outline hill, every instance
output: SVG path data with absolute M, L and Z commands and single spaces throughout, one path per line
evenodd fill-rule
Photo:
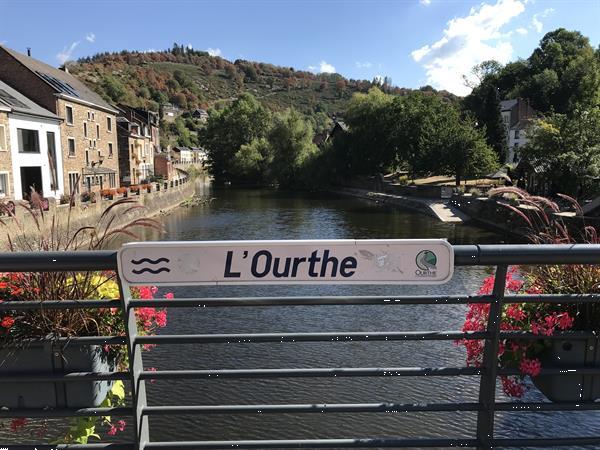
M 271 110 L 280 111 L 292 107 L 306 115 L 312 115 L 320 112 L 330 116 L 343 112 L 349 99 L 355 92 L 367 92 L 374 84 L 390 94 L 401 95 L 408 93 L 410 89 L 393 87 L 389 82 L 347 79 L 338 74 L 315 74 L 307 71 L 238 59 L 233 63 L 219 56 L 211 56 L 207 52 L 190 49 L 174 44 L 173 48 L 164 51 L 148 52 L 124 51 L 117 53 L 103 53 L 68 63 L 68 70 L 109 101 L 158 111 L 161 104 L 171 103 L 185 110 L 201 107 L 207 109 L 236 98 L 242 92 L 250 92 Z M 421 89 L 454 101 L 458 98 L 445 91 L 438 92 L 427 86 Z M 164 129 L 169 135 L 169 128 Z

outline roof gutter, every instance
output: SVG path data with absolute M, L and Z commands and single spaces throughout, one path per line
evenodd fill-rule
M 91 106 L 98 109 L 112 113 L 116 115 L 120 112 L 115 109 L 106 107 L 90 102 L 80 99 L 82 98 L 75 97 L 60 93 L 54 94 L 59 98 L 65 99 L 71 101 L 75 103 L 79 103 L 84 105 Z

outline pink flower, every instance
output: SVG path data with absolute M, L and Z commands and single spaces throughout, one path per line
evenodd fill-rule
M 174 294 L 171 292 L 164 294 L 164 298 L 168 299 L 172 299 L 174 298 Z
M 520 321 L 526 318 L 526 315 L 522 308 L 518 305 L 509 305 L 506 309 L 506 316 L 511 319 L 518 321 Z
M 110 427 L 110 428 L 107 433 L 108 435 L 112 436 L 116 435 L 118 430 L 117 427 L 111 424 Z
M 525 392 L 525 388 L 522 382 L 518 378 L 514 377 L 502 376 L 501 379 L 503 391 L 509 396 L 514 397 L 522 397 Z
M 568 329 L 570 329 L 573 325 L 574 319 L 567 313 L 562 313 L 557 316 L 558 319 L 557 322 L 558 327 L 563 330 Z
M 125 430 L 126 425 L 126 421 L 124 420 L 119 420 L 117 423 L 118 429 L 121 433 L 122 432 Z
M 15 321 L 12 317 L 8 316 L 5 316 L 0 323 L 1 326 L 7 329 L 9 329 L 14 325 Z
M 13 432 L 17 432 L 21 429 L 26 425 L 28 420 L 25 418 L 17 418 L 12 420 L 10 425 L 11 429 Z
M 532 359 L 522 358 L 521 362 L 519 367 L 522 373 L 534 377 L 540 374 L 541 368 L 541 363 L 538 358 Z
M 151 286 L 153 287 L 150 287 L 150 290 L 152 294 L 156 294 L 158 290 L 159 289 L 155 286 Z

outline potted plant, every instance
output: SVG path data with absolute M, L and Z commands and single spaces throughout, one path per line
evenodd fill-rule
M 140 187 L 148 193 L 151 193 L 152 189 L 151 185 L 149 184 L 144 184 Z
M 132 185 L 129 187 L 129 191 L 133 194 L 136 195 L 140 195 L 140 186 L 138 185 Z
M 8 311 L 0 316 L 0 373 L 38 373 L 101 372 L 124 369 L 128 364 L 125 346 L 92 346 L 58 345 L 57 338 L 104 335 L 125 335 L 125 328 L 121 312 L 118 308 L 108 310 L 90 309 Z M 71 229 L 70 207 L 67 216 L 56 214 L 50 217 L 41 210 L 35 217 L 36 233 L 25 233 L 20 226 L 18 234 L 10 236 L 8 251 L 56 251 L 95 250 L 104 248 L 116 238 L 125 235 L 136 238 L 136 228 L 147 227 L 160 229 L 159 224 L 151 219 L 139 218 L 119 227 L 113 226 L 116 217 L 133 208 L 141 208 L 131 199 L 120 199 L 106 208 L 96 225 Z M 114 272 L 28 272 L 0 274 L 0 301 L 5 303 L 32 300 L 119 299 L 119 290 Z M 64 407 L 81 408 L 124 404 L 125 394 L 122 381 L 83 381 L 74 383 L 46 382 L 33 384 L 14 382 L 0 384 L 0 404 L 5 407 L 23 409 Z M 103 422 L 108 428 L 109 434 L 124 427 L 124 422 L 112 423 L 110 418 L 96 417 L 75 418 L 73 425 L 61 442 L 87 443 L 89 437 L 97 435 L 95 428 Z M 155 308 L 140 308 L 136 313 L 140 334 L 150 334 L 166 325 L 166 311 Z M 132 290 L 133 297 L 151 299 L 157 291 L 152 287 L 140 287 Z M 33 196 L 30 205 L 21 205 L 24 209 L 40 208 L 38 196 Z M 24 425 L 25 419 L 13 419 L 12 428 L 17 430 Z
M 101 193 L 102 198 L 112 200 L 116 194 L 116 190 L 114 189 L 103 189 L 102 188 Z
M 121 196 L 126 198 L 128 193 L 128 189 L 125 187 L 120 187 L 116 189 L 117 194 L 121 195 Z
M 599 335 L 600 329 L 600 304 L 555 304 L 535 303 L 503 304 L 501 330 L 510 331 L 524 331 L 539 335 L 543 338 L 535 341 L 514 339 L 501 341 L 498 350 L 498 361 L 500 368 L 520 369 L 521 376 L 502 376 L 501 380 L 504 392 L 509 396 L 520 397 L 526 392 L 525 376 L 529 376 L 537 388 L 551 401 L 592 401 L 600 398 L 600 375 L 539 375 L 542 368 L 562 368 L 572 366 L 600 367 Z M 600 293 L 600 265 L 541 265 L 510 268 L 506 280 L 506 292 L 517 294 L 524 293 L 533 295 L 554 294 Z M 596 230 L 592 227 L 586 226 L 579 230 L 574 227 L 569 227 L 558 213 L 560 209 L 556 203 L 541 197 L 532 196 L 518 188 L 509 187 L 490 190 L 490 196 L 501 195 L 508 192 L 518 197 L 520 203 L 531 207 L 525 210 L 509 205 L 505 206 L 525 222 L 528 228 L 530 241 L 535 244 L 547 244 L 600 243 Z M 489 310 L 488 304 L 470 304 L 463 327 L 463 331 L 482 331 L 486 329 Z M 468 365 L 478 366 L 482 364 L 484 342 L 464 339 L 461 344 L 465 346 Z M 495 276 L 485 278 L 479 294 L 491 294 Z M 585 333 L 566 334 L 565 339 L 543 339 L 558 331 L 576 331 Z M 583 215 L 579 204 L 572 197 L 559 196 L 577 211 L 579 216 Z

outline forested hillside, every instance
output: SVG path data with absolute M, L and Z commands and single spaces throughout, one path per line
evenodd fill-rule
M 184 109 L 219 107 L 220 102 L 228 102 L 243 92 L 250 92 L 272 111 L 281 111 L 291 107 L 305 114 L 320 112 L 331 115 L 344 110 L 347 102 L 355 92 L 367 92 L 374 84 L 385 92 L 400 95 L 406 94 L 412 90 L 391 86 L 391 80 L 357 80 L 347 79 L 338 74 L 318 74 L 270 64 L 240 60 L 232 62 L 220 57 L 174 44 L 173 49 L 157 52 L 123 51 L 119 53 L 102 53 L 69 64 L 68 69 L 109 101 L 158 110 L 160 104 L 172 103 Z M 445 91 L 437 92 L 429 86 L 421 89 L 454 100 L 455 96 Z

